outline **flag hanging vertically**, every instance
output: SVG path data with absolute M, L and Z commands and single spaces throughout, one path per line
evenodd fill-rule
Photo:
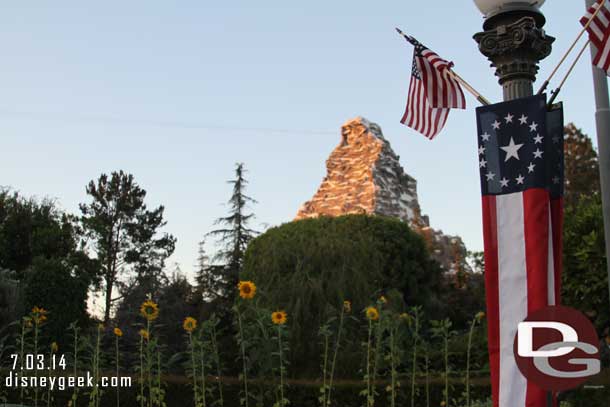
M 551 110 L 547 112 L 547 136 L 550 144 L 547 147 L 547 182 L 550 195 L 550 234 L 552 238 L 552 247 L 549 248 L 549 263 L 552 262 L 549 266 L 549 305 L 560 305 L 561 301 L 561 276 L 563 268 L 563 231 L 564 209 L 563 197 L 564 193 L 564 127 L 563 104 L 556 104 Z
M 581 18 L 580 22 L 584 27 L 589 23 L 587 30 L 591 42 L 598 51 L 593 61 L 594 65 L 605 71 L 607 75 L 610 75 L 610 3 L 606 0 L 598 0 L 595 4 L 588 9 L 586 14 Z M 597 11 L 601 6 L 601 10 Z
M 547 112 L 545 94 L 477 108 L 479 166 L 482 195 L 486 293 L 488 320 L 488 342 L 494 407 L 545 407 L 545 391 L 525 379 L 518 368 L 512 351 L 517 327 L 532 311 L 558 303 L 561 267 L 562 200 L 563 188 L 563 120 L 561 108 Z
M 446 122 L 450 108 L 466 109 L 465 97 L 459 83 L 449 71 L 453 64 L 443 59 L 413 38 L 404 34 L 398 30 L 415 48 L 414 52 L 407 104 L 401 122 L 419 132 L 428 138 L 433 139 L 442 129 Z

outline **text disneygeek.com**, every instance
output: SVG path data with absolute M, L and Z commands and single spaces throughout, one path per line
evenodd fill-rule
M 5 388 L 50 388 L 51 391 L 56 389 L 62 391 L 68 388 L 73 388 L 77 387 L 82 388 L 88 387 L 90 388 L 97 387 L 108 388 L 131 387 L 132 383 L 132 378 L 128 376 L 121 377 L 113 376 L 101 376 L 96 384 L 94 377 L 88 372 L 83 376 L 28 376 L 11 371 L 4 381 Z

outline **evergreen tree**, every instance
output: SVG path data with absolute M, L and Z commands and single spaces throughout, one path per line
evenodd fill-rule
M 97 181 L 90 181 L 86 188 L 86 192 L 92 199 L 90 203 L 79 205 L 82 213 L 81 221 L 83 228 L 94 244 L 94 249 L 101 264 L 101 275 L 104 285 L 105 308 L 104 321 L 109 321 L 112 305 L 117 299 L 114 289 L 123 286 L 122 296 L 126 295 L 125 289 L 143 285 L 143 281 L 152 286 L 163 271 L 165 261 L 174 251 L 176 239 L 171 235 L 165 233 L 159 238 L 157 234 L 166 223 L 163 218 L 164 207 L 160 206 L 152 211 L 148 210 L 144 200 L 147 192 L 135 182 L 133 175 L 119 171 L 110 175 L 102 174 Z M 136 276 L 127 284 L 122 285 L 121 277 L 126 275 L 132 270 Z
M 221 283 L 222 267 L 210 264 L 210 259 L 205 250 L 205 239 L 204 239 L 198 243 L 198 254 L 195 275 L 195 281 L 194 300 L 195 304 L 200 304 L 206 300 L 213 300 L 220 297 Z
M 204 292 L 208 291 L 208 277 L 207 273 L 209 266 L 209 257 L 205 250 L 205 239 L 202 239 L 198 244 L 198 254 L 196 266 L 195 277 L 195 288 L 197 292 L 203 295 Z
M 256 201 L 244 193 L 248 183 L 244 176 L 246 172 L 243 163 L 236 163 L 235 180 L 226 181 L 233 186 L 232 195 L 228 202 L 229 208 L 229 215 L 216 220 L 215 224 L 222 228 L 208 232 L 208 236 L 216 238 L 220 249 L 213 259 L 223 265 L 220 270 L 212 265 L 209 273 L 220 271 L 217 276 L 212 278 L 213 285 L 218 287 L 218 293 L 227 299 L 232 299 L 243 265 L 243 260 L 248 243 L 256 236 L 257 232 L 249 227 L 249 223 L 254 217 L 254 213 L 247 213 L 249 203 L 256 203 Z
M 588 197 L 593 195 L 600 191 L 598 157 L 590 138 L 572 123 L 569 123 L 564 129 L 565 180 L 565 190 L 564 199 L 566 207 L 571 206 L 575 206 L 581 197 Z

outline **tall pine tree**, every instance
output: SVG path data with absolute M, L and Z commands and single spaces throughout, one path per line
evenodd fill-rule
M 194 302 L 196 304 L 212 301 L 222 296 L 222 282 L 223 266 L 211 264 L 210 259 L 205 249 L 205 239 L 204 239 L 198 243 L 198 255 L 195 267 L 195 279 Z
M 86 192 L 91 202 L 79 204 L 82 214 L 81 223 L 86 236 L 90 238 L 98 260 L 101 265 L 101 276 L 104 286 L 104 321 L 107 322 L 110 318 L 112 306 L 120 297 L 116 296 L 115 288 L 122 288 L 121 297 L 127 297 L 134 286 L 140 286 L 145 280 L 149 286 L 162 275 L 166 259 L 174 252 L 176 239 L 171 235 L 160 231 L 165 225 L 163 205 L 149 211 L 145 203 L 146 191 L 136 183 L 132 174 L 121 171 L 109 175 L 103 174 L 96 180 L 90 181 L 86 188 Z M 133 281 L 122 281 L 129 273 Z
M 244 177 L 246 172 L 243 163 L 236 163 L 235 179 L 226 182 L 233 185 L 232 195 L 228 202 L 229 210 L 229 215 L 216 220 L 215 225 L 221 227 L 210 232 L 206 235 L 215 238 L 220 249 L 214 257 L 214 261 L 219 263 L 222 267 L 212 266 L 211 270 L 218 278 L 213 280 L 219 294 L 228 300 L 232 300 L 242 267 L 245 253 L 248 243 L 256 236 L 257 232 L 249 227 L 249 223 L 254 217 L 254 213 L 248 213 L 248 205 L 256 203 L 254 199 L 246 195 L 245 192 L 248 182 Z

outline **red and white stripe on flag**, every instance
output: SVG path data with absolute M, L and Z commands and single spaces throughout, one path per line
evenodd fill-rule
M 453 108 L 466 109 L 466 103 L 464 94 L 458 82 L 449 72 L 453 64 L 443 59 L 433 52 L 428 49 L 423 49 L 421 58 L 418 58 L 418 67 L 422 75 L 422 79 L 424 83 L 427 93 L 426 97 L 429 103 L 432 108 Z
M 485 268 L 488 320 L 488 333 L 494 407 L 542 407 L 546 405 L 546 395 L 544 391 L 526 380 L 517 367 L 513 351 L 513 343 L 518 324 L 531 312 L 549 305 L 557 304 L 559 300 L 561 265 L 561 199 L 551 199 L 546 189 L 530 189 L 505 195 L 483 195 L 483 209 Z
M 458 82 L 449 72 L 452 64 L 425 47 L 411 37 L 404 37 L 415 46 L 407 104 L 401 122 L 419 132 L 428 138 L 433 139 L 443 128 L 447 120 L 450 108 L 466 109 L 465 96 Z
M 550 305 L 558 305 L 560 297 L 563 207 L 563 119 L 562 108 L 547 112 L 545 95 L 541 95 L 477 108 L 479 138 L 480 174 L 482 195 L 486 295 L 488 322 L 488 343 L 494 407 L 546 407 L 546 394 L 542 389 L 527 380 L 519 370 L 514 355 L 513 346 L 518 325 L 532 312 Z
M 412 75 L 409 90 L 407 105 L 401 122 L 419 132 L 429 139 L 433 139 L 443 128 L 447 120 L 450 109 L 446 108 L 433 108 L 428 101 L 426 88 L 423 80 Z
M 591 43 L 596 47 L 597 51 L 593 61 L 593 64 L 603 70 L 610 76 L 610 3 L 606 0 L 598 0 L 595 4 L 588 9 L 585 15 L 581 18 L 580 23 L 584 26 L 591 21 L 587 29 Z M 602 7 L 595 17 L 593 16 L 600 7 Z

